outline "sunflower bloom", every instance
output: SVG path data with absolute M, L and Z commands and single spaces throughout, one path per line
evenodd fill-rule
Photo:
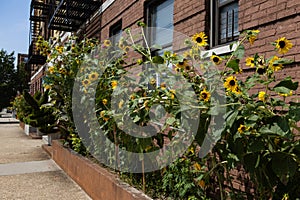
M 238 132 L 241 134 L 245 133 L 244 132 L 249 130 L 249 127 L 244 126 L 246 125 L 241 124 L 238 129 Z
M 44 85 L 45 90 L 47 90 L 51 89 L 51 85 Z
M 207 41 L 207 37 L 204 32 L 199 32 L 201 33 L 198 33 L 192 36 L 192 41 L 199 46 L 206 46 L 208 44 Z
M 222 58 L 218 56 L 214 55 L 213 54 L 210 58 L 212 62 L 216 65 L 220 65 L 222 62 Z
M 200 180 L 198 183 L 198 185 L 202 188 L 206 187 L 204 186 L 206 185 L 204 180 Z
M 174 99 L 175 97 L 176 91 L 173 89 L 172 89 L 168 92 L 170 92 L 171 99 Z
M 105 112 L 104 110 L 100 112 L 100 116 L 104 121 L 108 121 L 109 119 L 109 118 L 106 114 L 106 110 Z
M 151 86 L 152 85 L 156 85 L 156 79 L 155 78 L 151 78 L 150 81 Z
M 124 102 L 125 101 L 121 100 L 118 105 L 119 109 L 121 109 L 123 107 L 124 103 Z
M 200 99 L 205 100 L 203 101 L 208 102 L 209 101 L 211 96 L 210 92 L 205 89 L 201 91 L 200 94 Z
M 166 83 L 161 83 L 160 87 L 161 87 L 162 90 L 165 90 L 166 88 Z
M 91 72 L 93 73 L 89 74 L 89 77 L 90 81 L 94 81 L 98 79 L 99 75 L 97 72 Z
M 200 171 L 201 169 L 201 165 L 199 163 L 195 162 L 193 166 L 195 170 Z
M 183 61 L 178 62 L 176 65 L 177 68 L 181 68 L 184 69 L 187 65 L 188 67 L 188 61 L 185 59 L 183 59 Z
M 129 46 L 125 46 L 123 49 L 124 52 L 127 53 L 130 51 L 130 47 Z
M 86 79 L 82 81 L 82 85 L 85 87 L 88 87 L 86 86 L 90 85 L 90 83 L 91 83 L 89 79 Z
M 260 31 L 258 30 L 251 30 L 247 32 L 247 38 L 251 46 L 252 45 L 253 45 L 255 40 L 257 39 L 257 36 Z
M 279 53 L 281 54 L 285 54 L 292 48 L 293 44 L 288 40 L 284 37 L 282 37 L 275 41 L 275 46 Z
M 253 57 L 249 57 L 247 58 L 246 59 L 246 66 L 254 67 L 255 66 L 254 59 Z
M 224 86 L 227 90 L 232 92 L 236 92 L 238 85 L 238 83 L 236 77 L 232 76 L 228 77 L 225 81 Z
M 275 63 L 277 62 L 281 59 L 276 56 L 275 56 L 270 60 L 269 65 L 270 69 L 276 72 L 277 71 L 281 70 L 283 67 L 283 65 L 281 64 Z
M 266 92 L 262 91 L 260 91 L 258 95 L 258 99 L 261 101 L 265 101 L 266 99 Z
M 118 83 L 116 80 L 113 80 L 111 83 L 112 88 L 113 90 L 117 87 Z
M 48 68 L 49 73 L 52 74 L 56 71 L 55 70 L 54 66 L 52 66 Z
M 104 40 L 103 44 L 106 48 L 107 47 L 111 46 L 111 41 L 109 40 Z
M 102 101 L 103 105 L 107 105 L 108 100 L 107 99 L 103 99 Z

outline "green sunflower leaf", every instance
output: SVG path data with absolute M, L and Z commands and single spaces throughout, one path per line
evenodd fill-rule
M 152 63 L 159 64 L 163 64 L 164 63 L 164 59 L 160 56 L 154 56 L 152 60 L 154 62 Z
M 239 45 L 237 49 L 233 52 L 233 54 L 236 58 L 241 59 L 244 57 L 245 49 L 243 45 Z
M 279 92 L 281 91 L 276 91 L 279 90 L 284 91 L 286 92 L 280 92 L 282 93 L 288 94 L 289 90 L 297 90 L 298 86 L 298 82 L 293 82 L 291 78 L 292 77 L 286 77 L 285 79 L 280 82 L 276 85 L 274 87 L 274 91 Z
M 239 72 L 240 71 L 239 64 L 240 60 L 238 59 L 233 59 L 235 60 L 231 60 L 227 63 L 227 67 L 228 67 L 234 70 L 234 72 Z

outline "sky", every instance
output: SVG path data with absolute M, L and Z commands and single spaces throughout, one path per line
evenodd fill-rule
M 13 51 L 15 52 L 14 56 L 15 56 L 17 60 L 17 53 L 23 53 L 28 54 L 29 38 L 29 27 L 30 23 L 29 19 L 30 9 L 29 11 L 30 4 L 30 0 L 0 0 L 0 49 L 5 49 L 9 55 Z

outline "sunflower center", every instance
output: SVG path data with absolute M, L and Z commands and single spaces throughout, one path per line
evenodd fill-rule
M 216 64 L 217 63 L 219 62 L 219 58 L 218 57 L 214 57 L 213 60 Z
M 190 70 L 190 66 L 186 66 L 185 68 L 188 72 Z
M 251 63 L 254 63 L 254 60 L 251 60 Z
M 242 126 L 241 129 L 242 133 L 243 132 L 246 130 L 245 126 Z
M 206 99 L 207 97 L 207 93 L 203 92 L 201 96 L 202 96 L 203 99 Z
M 177 64 L 182 65 L 185 63 L 181 61 Z
M 278 43 L 280 47 L 280 48 L 284 48 L 286 45 L 285 41 L 279 41 L 279 43 Z
M 235 84 L 235 80 L 230 80 L 229 85 L 231 86 L 235 86 L 236 82 Z
M 197 37 L 196 40 L 197 43 L 200 43 L 204 40 L 200 37 Z

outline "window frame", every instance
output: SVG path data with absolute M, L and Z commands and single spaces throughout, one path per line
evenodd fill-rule
M 118 34 L 120 40 L 123 31 L 122 26 L 122 19 L 118 20 L 117 22 L 110 26 L 109 31 L 109 37 L 111 40 L 111 42 L 114 46 L 115 45 L 120 41 L 116 41 L 117 36 Z M 117 32 L 119 33 L 116 33 Z
M 220 39 L 221 30 L 220 25 L 221 27 L 220 18 L 220 9 L 230 5 L 231 4 L 235 3 L 239 3 L 239 0 L 226 0 L 221 4 L 219 4 L 219 0 L 210 0 L 210 38 L 211 38 L 210 42 L 210 46 L 211 48 L 223 46 L 238 40 L 239 36 L 239 33 L 236 37 L 232 34 L 231 38 L 233 38 L 230 40 L 229 41 L 227 37 L 225 42 L 221 42 Z M 233 16 L 232 26 L 233 24 L 232 32 L 233 34 L 234 28 L 234 18 Z M 238 7 L 239 9 L 239 4 Z

